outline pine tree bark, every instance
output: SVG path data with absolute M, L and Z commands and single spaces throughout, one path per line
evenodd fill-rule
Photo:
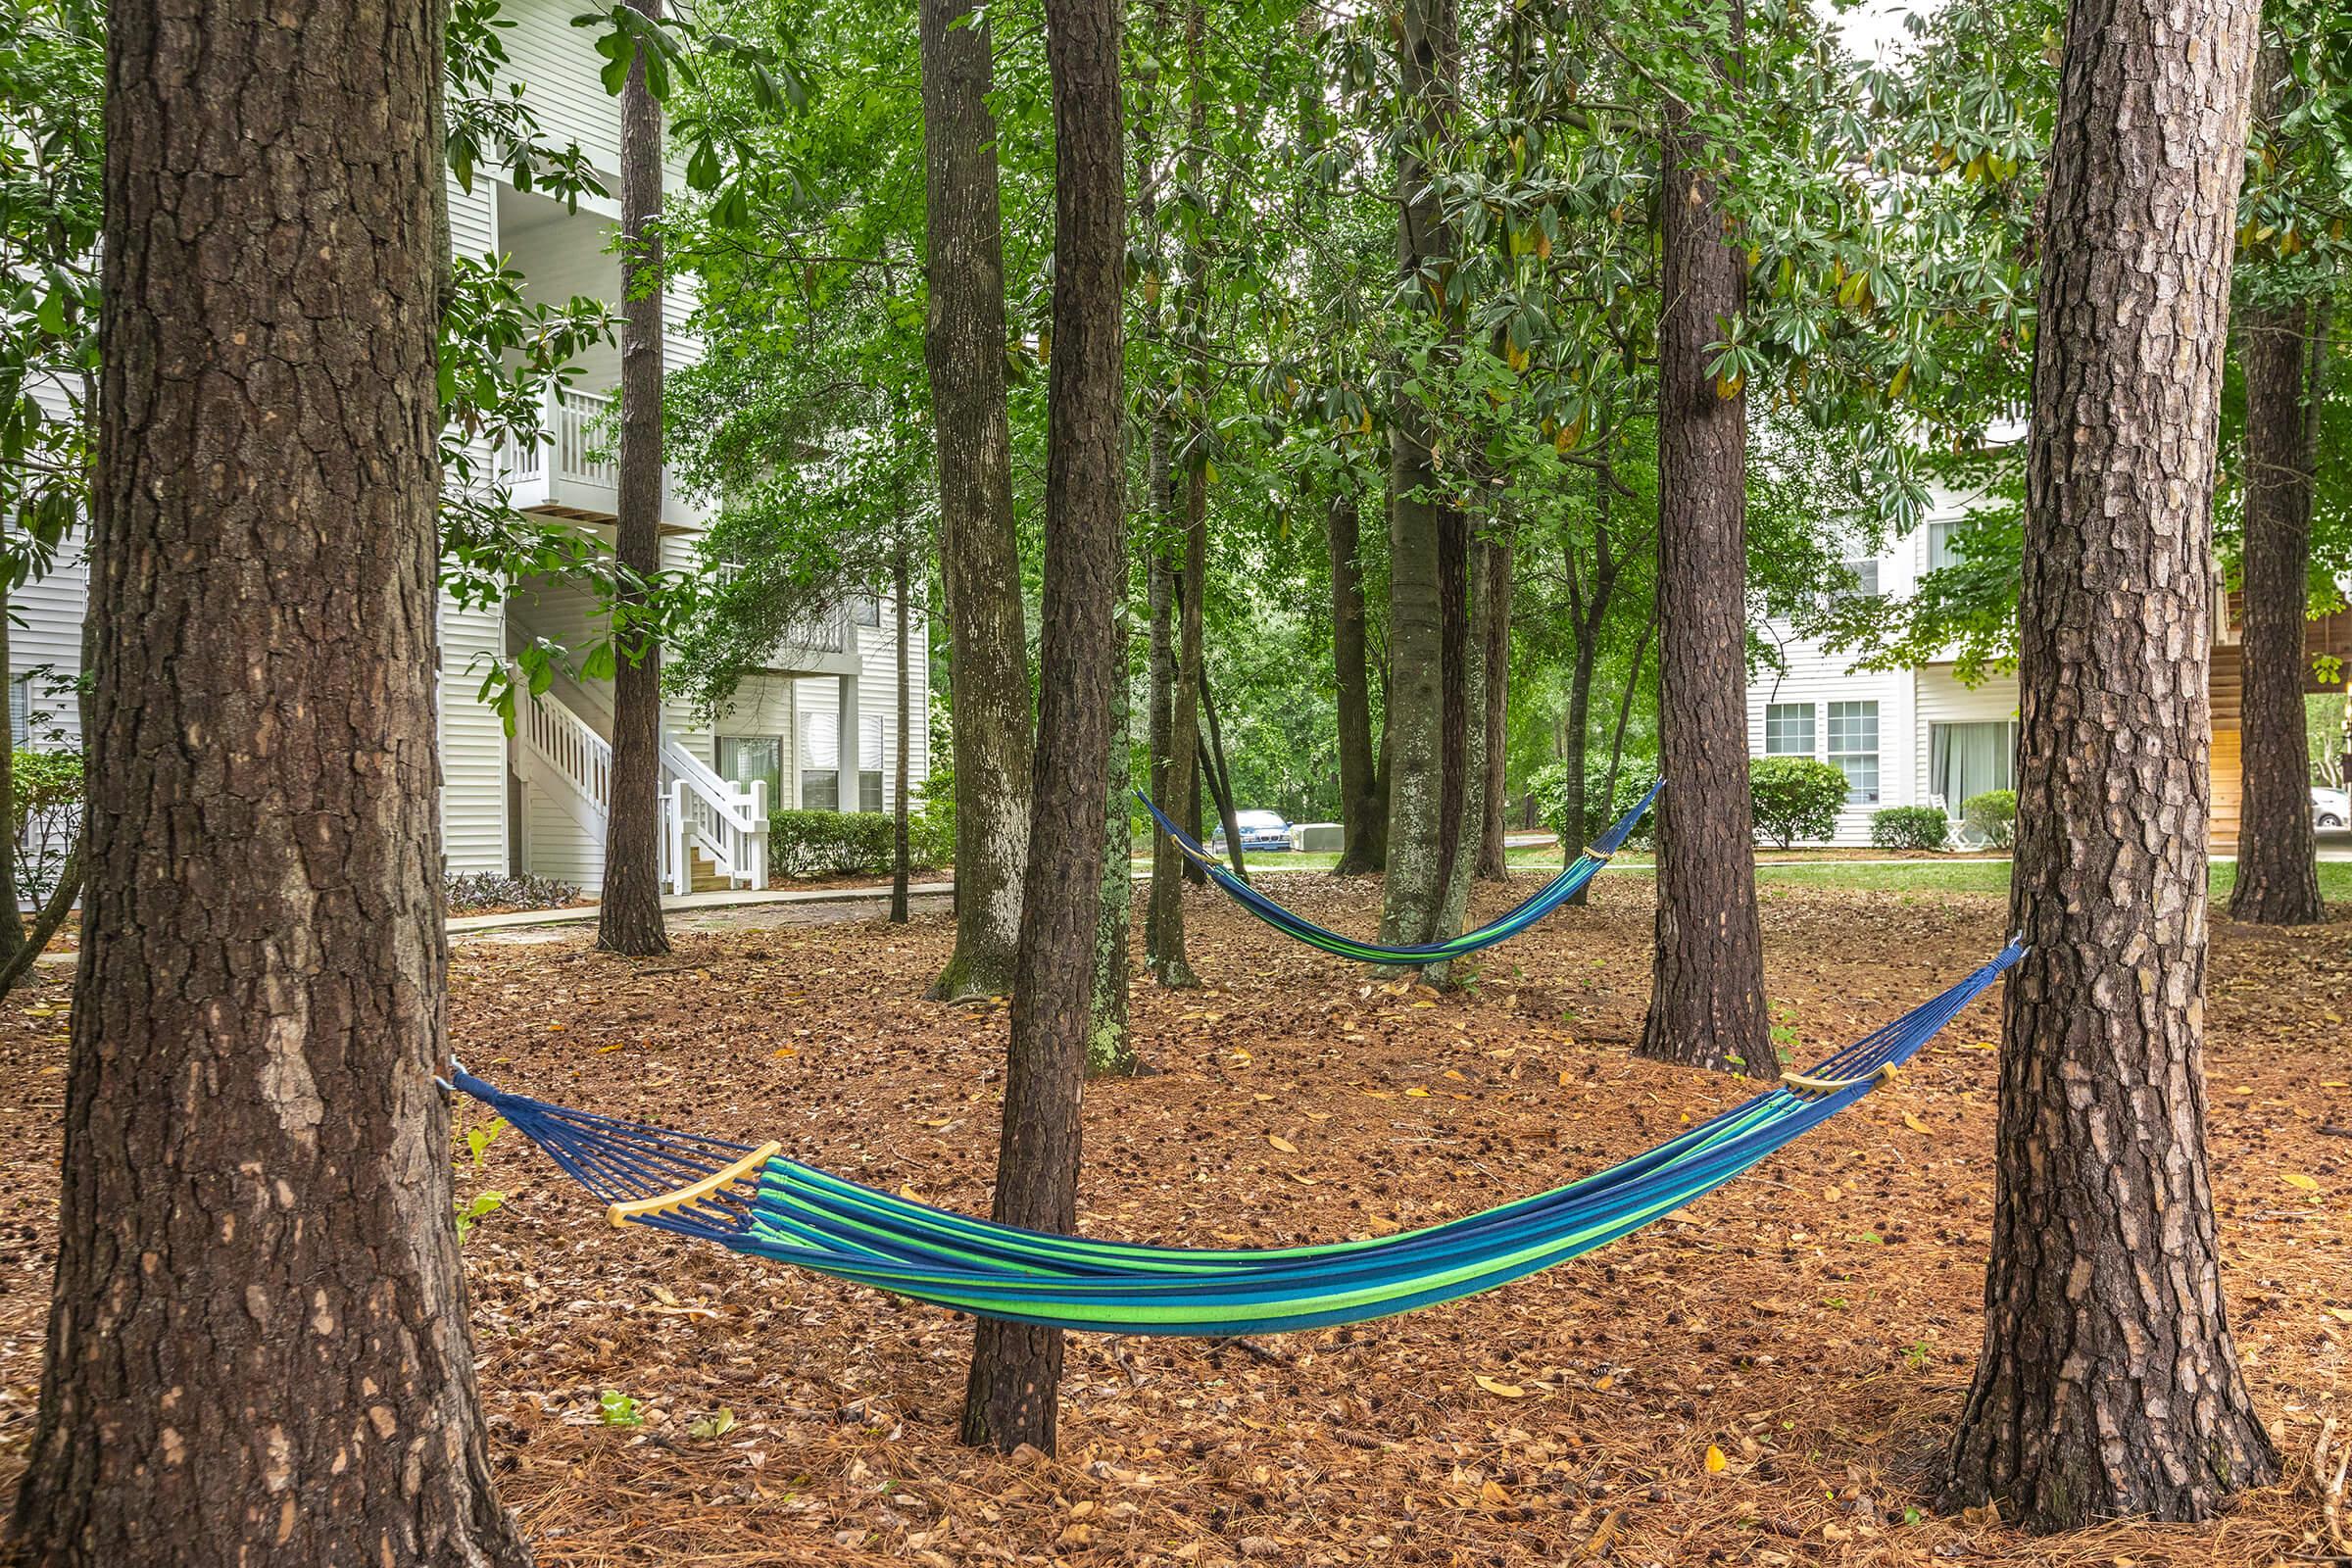
M 1387 798 L 1373 735 L 1366 632 L 1368 618 L 1360 555 L 1360 520 L 1357 497 L 1345 489 L 1333 498 L 1327 513 L 1327 541 L 1331 583 L 1338 739 L 1342 805 L 1343 849 L 1335 875 L 1358 875 L 1381 870 L 1386 864 Z
M 445 1048 L 436 723 L 436 259 L 441 6 L 312 0 L 282 8 L 122 0 L 109 6 L 102 404 L 92 540 L 87 914 L 72 1021 L 55 1284 L 38 1414 L 11 1527 L 10 1561 L 63 1568 L 301 1568 L 327 1563 L 527 1565 L 528 1554 L 491 1485 L 451 1201 L 450 1118 L 432 1081 Z
M 1104 846 L 1096 935 L 1092 998 L 1086 1055 L 1087 1069 L 1091 1076 L 1133 1076 L 1143 1068 L 1130 1030 L 1130 956 L 1133 891 L 1133 849 L 1131 698 L 1129 680 L 1131 642 L 1124 603 L 1117 606 L 1112 687 L 1112 716 L 1104 805 Z
M 2064 1530 L 2122 1515 L 2200 1519 L 2235 1491 L 2271 1480 L 2278 1466 L 2242 1378 L 2227 1319 L 2205 1150 L 2201 1046 L 2207 943 L 2208 670 L 2213 606 L 2210 507 L 2255 8 L 2254 0 L 2076 0 L 2067 29 L 2041 235 L 2043 300 L 2035 353 L 2020 624 L 2021 726 L 2012 914 L 2032 950 L 2009 977 L 2004 1007 L 1996 1186 L 1984 1349 L 1950 1453 L 1946 1505 L 1993 1503 L 2031 1530 Z
M 893 881 L 888 918 L 891 923 L 906 924 L 910 920 L 909 892 L 911 864 L 909 809 L 910 771 L 908 758 L 911 716 L 909 654 L 910 616 L 909 609 L 910 575 L 909 550 L 902 540 L 893 554 L 893 595 L 895 611 L 896 662 L 896 740 L 895 744 Z
M 614 557 L 624 575 L 613 610 L 617 661 L 613 683 L 611 777 L 597 947 L 623 956 L 648 956 L 669 952 L 662 906 L 661 650 L 641 622 L 646 587 L 661 567 L 663 369 L 662 110 L 649 87 L 641 52 L 621 91 L 621 376 Z M 658 21 L 662 0 L 627 0 L 633 11 Z
M 2245 392 L 2244 622 L 2242 641 L 2241 811 L 2235 879 L 2228 910 L 2232 918 L 2273 925 L 2312 924 L 2324 920 L 2310 787 L 2305 637 L 2326 332 L 2324 309 L 2299 304 L 2245 311 L 2240 335 Z
M 1011 1015 L 1011 1039 L 994 1215 L 1001 1222 L 1064 1234 L 1074 1231 L 1082 1094 L 1104 839 L 1102 829 L 1116 683 L 1125 679 L 1115 613 L 1125 580 L 1124 419 L 1122 293 L 1125 242 L 1119 0 L 1046 0 L 1047 45 L 1055 126 L 1054 341 L 1050 379 L 1040 731 L 1033 816 Z M 1063 1339 L 1056 1329 L 988 1320 L 979 1323 L 961 1431 L 965 1443 L 1010 1450 L 1024 1442 L 1053 1452 Z
M 1458 506 L 1445 496 L 1434 459 L 1431 416 L 1414 398 L 1400 394 L 1391 422 L 1389 646 L 1392 675 L 1387 716 L 1390 757 L 1388 848 L 1381 937 L 1388 944 L 1415 944 L 1441 939 L 1463 825 L 1458 812 L 1467 801 L 1461 767 L 1467 716 L 1462 680 L 1465 641 L 1467 526 Z M 1456 108 L 1459 69 L 1458 16 L 1453 0 L 1405 0 L 1397 37 L 1400 99 L 1415 119 L 1397 146 L 1398 269 L 1414 296 L 1435 301 L 1429 276 L 1453 253 L 1420 144 L 1446 135 Z M 1450 306 L 1432 303 L 1443 331 L 1450 328 Z
M 1513 547 L 1505 540 L 1492 538 L 1481 542 L 1479 553 L 1484 571 L 1483 706 L 1482 831 L 1475 874 L 1482 880 L 1508 880 L 1506 850 L 1506 767 L 1509 633 L 1513 568 Z
M 1737 390 L 1719 388 L 1708 371 L 1708 347 L 1744 303 L 1744 257 L 1727 236 L 1703 143 L 1691 132 L 1689 108 L 1669 102 L 1661 144 L 1661 308 L 1659 327 L 1659 450 L 1660 769 L 1668 784 L 1657 808 L 1657 901 L 1652 998 L 1637 1054 L 1770 1077 L 1778 1072 L 1765 1018 L 1760 921 L 1755 892 L 1745 712 L 1744 402 Z
M 1030 818 L 1033 730 L 1021 580 L 1012 510 L 1005 376 L 1006 343 L 996 122 L 986 99 L 993 86 L 993 44 L 988 13 L 970 0 L 921 0 L 919 24 L 926 170 L 929 308 L 924 350 L 933 402 L 939 483 L 943 600 L 949 633 L 956 814 L 956 937 L 954 952 L 930 994 L 935 1000 L 961 1001 L 1006 995 L 1013 978 Z

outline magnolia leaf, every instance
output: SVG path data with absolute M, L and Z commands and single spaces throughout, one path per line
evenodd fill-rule
M 1502 1382 L 1483 1374 L 1473 1376 L 1475 1384 L 1486 1392 L 1503 1398 L 1518 1399 L 1526 1396 L 1526 1391 L 1519 1385 Z
M 1285 1153 L 1298 1153 L 1298 1149 L 1292 1143 L 1279 1135 L 1267 1135 L 1266 1142 L 1275 1149 Z
M 2315 1193 L 2319 1191 L 2320 1185 L 2316 1179 L 2307 1174 L 2297 1172 L 2281 1173 L 2280 1181 L 2302 1192 Z

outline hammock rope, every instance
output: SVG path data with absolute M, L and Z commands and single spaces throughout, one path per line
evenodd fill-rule
M 1486 925 L 1444 942 L 1412 945 L 1385 945 L 1357 940 L 1319 925 L 1292 911 L 1242 879 L 1174 823 L 1141 791 L 1136 795 L 1180 852 L 1253 916 L 1296 940 L 1349 960 L 1382 965 L 1407 966 L 1433 964 L 1471 954 L 1514 937 L 1550 914 L 1584 888 L 1620 848 L 1665 787 L 1662 779 L 1627 813 L 1590 845 L 1574 862 L 1519 906 Z
M 785 1158 L 778 1144 L 752 1146 L 577 1110 L 505 1092 L 453 1065 L 452 1085 L 495 1110 L 603 1202 L 616 1225 L 642 1225 L 975 1315 L 1080 1330 L 1232 1337 L 1365 1321 L 1481 1293 L 1592 1250 L 1728 1183 L 1776 1151 L 1869 1095 L 2024 955 L 2017 941 L 1962 982 L 1777 1087 L 1620 1164 L 1567 1186 L 1429 1228 L 1306 1247 L 1218 1250 L 1148 1246 L 1032 1232 L 927 1205 Z

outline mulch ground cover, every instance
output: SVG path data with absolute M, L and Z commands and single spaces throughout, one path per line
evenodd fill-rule
M 964 1564 L 2234 1564 L 2326 1560 L 2311 1450 L 2324 1417 L 2346 1412 L 2352 1284 L 2352 918 L 2289 935 L 2216 923 L 2207 1059 L 2215 1186 L 2238 1344 L 2285 1459 L 2286 1478 L 2202 1526 L 2115 1525 L 2051 1541 L 1930 1509 L 1934 1472 L 1976 1356 L 1991 1195 L 1997 1002 L 1977 1004 L 1899 1081 L 1722 1192 L 1588 1258 L 1470 1300 L 1374 1324 L 1241 1343 L 1072 1337 L 1058 1457 L 982 1455 L 955 1444 L 969 1322 L 650 1232 L 617 1232 L 516 1135 L 457 1154 L 461 1200 L 500 1194 L 466 1244 L 484 1397 L 504 1491 L 548 1565 Z M 1649 882 L 1603 877 L 1593 902 L 1498 950 L 1461 993 L 1388 984 L 1270 934 L 1205 892 L 1187 903 L 1200 991 L 1134 990 L 1135 1034 L 1152 1075 L 1088 1088 L 1082 1227 L 1094 1235 L 1206 1246 L 1290 1245 L 1425 1224 L 1556 1185 L 1645 1148 L 1742 1096 L 1734 1082 L 1632 1058 L 1649 982 Z M 920 999 L 951 945 L 948 922 L 809 924 L 749 909 L 643 963 L 592 954 L 587 931 L 456 950 L 454 1044 L 475 1072 L 544 1098 L 757 1142 L 865 1181 L 984 1213 L 997 1136 L 1006 1020 L 1002 1004 L 955 1010 Z M 1769 887 L 1764 904 L 1774 1031 L 1797 1060 L 1811 1060 L 1954 982 L 2000 944 L 2004 900 Z M 9 1482 L 29 1429 L 50 1268 L 67 987 L 54 982 L 14 998 L 0 1016 L 6 1205 L 0 1212 L 0 1486 Z M 1286 877 L 1279 895 L 1328 925 L 1372 930 L 1375 887 Z M 1536 884 L 1481 890 L 1488 910 Z

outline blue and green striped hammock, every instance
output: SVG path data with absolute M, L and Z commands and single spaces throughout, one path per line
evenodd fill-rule
M 1364 942 L 1327 929 L 1294 912 L 1249 884 L 1175 824 L 1146 795 L 1136 795 L 1183 856 L 1198 865 L 1243 907 L 1273 928 L 1304 944 L 1352 961 L 1398 967 L 1434 965 L 1483 950 L 1517 935 L 1554 911 L 1585 887 L 1624 842 L 1664 788 L 1661 780 L 1624 816 L 1603 833 L 1558 875 L 1515 908 L 1486 925 L 1443 942 L 1393 946 Z
M 1871 1092 L 2023 956 L 2016 942 L 1957 986 L 1766 1093 L 1615 1167 L 1551 1192 L 1426 1229 L 1313 1246 L 1250 1250 L 1188 1250 L 1042 1234 L 955 1213 L 843 1179 L 783 1156 L 778 1143 L 755 1147 L 575 1110 L 506 1093 L 455 1067 L 453 1085 L 496 1110 L 609 1207 L 613 1224 L 648 1226 L 975 1315 L 1081 1330 L 1167 1335 L 1242 1336 L 1370 1320 L 1475 1295 L 1588 1252 L 1713 1191 Z

